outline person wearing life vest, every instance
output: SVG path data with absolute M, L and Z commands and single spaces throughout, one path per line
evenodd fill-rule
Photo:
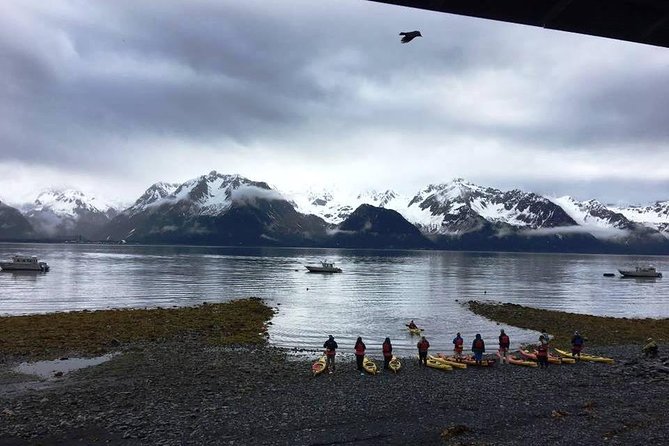
M 454 346 L 454 353 L 456 360 L 461 360 L 462 358 L 463 347 L 464 341 L 459 332 L 458 332 L 452 342 L 453 342 Z
M 485 351 L 485 344 L 480 334 L 476 334 L 475 338 L 472 344 L 472 352 L 474 353 L 474 357 L 477 365 L 481 365 L 482 360 L 482 356 Z
M 427 358 L 428 350 L 430 345 L 425 336 L 422 336 L 420 341 L 417 344 L 417 346 L 419 354 L 419 366 L 423 366 L 421 365 L 427 366 Z
M 548 360 L 549 348 L 549 343 L 540 343 L 537 347 L 536 357 L 539 364 L 540 368 L 547 368 L 549 364 Z
M 363 365 L 363 361 L 365 354 L 366 347 L 361 337 L 358 337 L 354 347 L 357 366 L 358 371 L 364 372 Z
M 500 362 L 504 363 L 505 361 L 508 365 L 508 353 L 510 345 L 510 340 L 508 335 L 506 335 L 505 331 L 501 328 L 499 339 L 499 346 Z
M 580 354 L 584 344 L 584 339 L 577 330 L 576 332 L 575 330 L 574 334 L 571 339 L 572 349 L 571 348 L 572 356 L 573 357 L 580 359 Z
M 410 329 L 416 329 L 418 328 L 414 321 L 412 319 L 408 325 L 407 323 L 407 327 Z
M 324 343 L 323 347 L 325 348 L 326 360 L 326 367 L 329 369 L 329 373 L 333 373 L 335 369 L 335 363 L 336 349 L 339 347 L 332 335 L 329 335 L 328 340 Z
M 382 349 L 384 358 L 384 369 L 388 369 L 389 368 L 389 364 L 392 359 L 392 345 L 389 337 L 386 337 L 385 340 L 382 345 Z

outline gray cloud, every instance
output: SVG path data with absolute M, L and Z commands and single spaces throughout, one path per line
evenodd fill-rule
M 231 173 L 247 169 L 246 176 L 274 182 L 291 181 L 320 172 L 321 176 L 349 183 L 354 173 L 379 187 L 408 188 L 461 175 L 491 185 L 524 185 L 539 192 L 556 184 L 569 185 L 585 174 L 602 187 L 591 189 L 585 180 L 574 190 L 559 190 L 577 196 L 600 190 L 610 202 L 616 196 L 666 198 L 667 188 L 630 194 L 626 185 L 640 179 L 649 187 L 669 185 L 669 171 L 661 169 L 669 139 L 668 49 L 378 4 L 361 0 L 221 1 L 101 2 L 81 3 L 64 0 L 45 3 L 37 0 L 3 4 L 0 16 L 0 81 L 5 87 L 0 92 L 0 166 L 18 165 L 51 170 L 52 176 L 101 178 L 138 193 L 156 180 L 177 181 L 214 169 Z M 399 45 L 399 30 L 420 29 L 424 36 L 408 45 Z M 625 160 L 652 156 L 651 173 Z

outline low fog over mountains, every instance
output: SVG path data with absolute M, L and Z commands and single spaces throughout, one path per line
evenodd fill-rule
M 382 192 L 370 191 L 353 195 L 332 190 L 285 192 L 274 189 L 264 182 L 251 180 L 239 175 L 225 175 L 214 171 L 180 184 L 161 182 L 151 186 L 129 207 L 120 209 L 75 190 L 49 190 L 40 194 L 34 202 L 15 208 L 0 203 L 0 240 L 61 240 L 120 241 L 139 243 L 294 246 L 445 249 L 635 253 L 669 254 L 669 200 L 638 207 L 617 207 L 605 205 L 595 200 L 578 201 L 570 197 L 549 197 L 519 190 L 503 191 L 470 183 L 462 179 L 427 186 L 409 197 L 389 190 Z

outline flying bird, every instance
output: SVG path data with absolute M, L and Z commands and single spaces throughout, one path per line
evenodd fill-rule
M 403 36 L 401 40 L 401 43 L 407 43 L 417 37 L 422 37 L 422 34 L 418 31 L 413 31 L 409 32 L 402 32 L 398 35 Z

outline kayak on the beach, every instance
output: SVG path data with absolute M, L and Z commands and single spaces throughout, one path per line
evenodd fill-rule
M 432 358 L 434 357 L 428 357 L 426 361 L 427 366 L 433 368 L 446 371 L 452 371 L 453 367 L 447 364 L 442 361 L 435 359 Z
M 363 360 L 363 369 L 368 373 L 374 375 L 378 372 L 378 368 L 376 364 L 370 359 L 366 356 L 365 356 Z
M 313 363 L 312 368 L 312 372 L 314 376 L 318 375 L 322 373 L 326 370 L 326 357 L 327 356 L 323 355 L 317 361 Z
M 449 359 L 447 355 L 445 355 L 442 353 L 437 353 L 436 357 L 431 355 L 427 357 L 437 360 L 441 361 L 450 366 L 456 368 L 462 369 L 466 369 L 467 365 L 464 363 Z
M 520 359 L 512 355 L 507 356 L 508 362 L 510 364 L 529 367 L 538 367 L 538 363 L 534 361 L 532 361 Z M 497 356 L 501 359 L 502 359 L 502 355 L 498 352 L 497 351 Z
M 570 358 L 549 354 L 548 358 L 548 362 L 554 364 L 574 364 L 575 360 L 572 358 Z M 529 360 L 537 361 L 536 351 L 532 352 L 522 349 L 520 349 L 519 352 L 522 357 Z
M 580 360 L 585 361 L 596 362 L 600 363 L 613 364 L 615 359 L 610 358 L 592 355 L 585 354 L 581 353 L 580 356 Z M 555 348 L 557 352 L 565 357 L 571 357 L 571 354 L 569 352 Z
M 478 366 L 485 367 L 494 366 L 496 361 L 493 359 L 483 359 L 479 365 L 473 356 L 467 355 L 459 359 L 452 356 L 445 356 L 443 357 L 449 361 L 461 363 L 472 366 Z
M 401 366 L 401 363 L 399 359 L 395 356 L 393 356 L 389 363 L 389 367 L 392 371 L 396 373 L 400 370 Z

